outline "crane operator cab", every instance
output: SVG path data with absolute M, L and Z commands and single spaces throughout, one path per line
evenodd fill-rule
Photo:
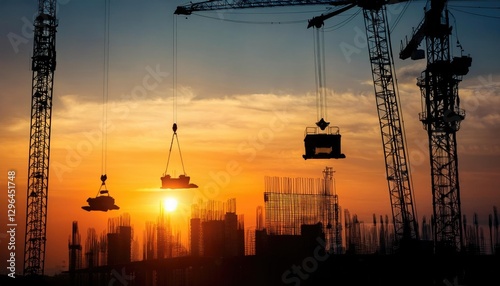
M 173 189 L 194 188 L 198 188 L 197 184 L 190 183 L 190 177 L 185 175 L 180 175 L 179 178 L 173 178 L 169 175 L 167 174 L 161 177 L 162 185 L 161 189 Z
M 119 208 L 115 203 L 114 198 L 109 195 L 109 190 L 101 188 L 105 187 L 105 183 L 107 176 L 102 174 L 101 178 L 102 184 L 97 196 L 95 198 L 89 197 L 87 200 L 88 206 L 82 206 L 82 209 L 89 211 L 101 211 L 106 212 L 109 210 L 118 210 Z
M 339 132 L 339 127 L 335 126 L 328 126 L 330 122 L 326 122 L 323 118 L 316 123 L 317 127 L 306 127 L 304 142 L 305 144 L 305 153 L 303 156 L 304 159 L 342 159 L 347 157 L 341 152 L 341 136 Z

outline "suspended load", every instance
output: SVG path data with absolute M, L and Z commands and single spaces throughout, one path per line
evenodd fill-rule
M 190 177 L 187 175 L 185 170 L 179 142 L 177 134 L 177 130 L 178 128 L 176 123 L 177 119 L 177 84 L 176 80 L 177 76 L 177 48 L 176 23 L 174 20 L 174 31 L 173 46 L 174 56 L 173 77 L 174 79 L 172 92 L 173 90 L 172 100 L 173 98 L 173 124 L 172 128 L 173 132 L 169 151 L 167 163 L 165 171 L 161 177 L 161 183 L 162 181 L 161 189 L 179 189 L 198 188 L 197 184 L 190 183 Z M 179 154 L 182 166 L 183 172 L 177 179 L 168 174 L 168 169 L 174 141 L 174 137 L 175 137 L 179 151 Z
M 110 196 L 105 183 L 107 176 L 105 175 L 101 175 L 101 179 L 102 183 L 97 195 L 95 198 L 89 197 L 87 201 L 89 205 L 87 206 L 82 206 L 82 209 L 89 211 L 101 211 L 106 212 L 109 210 L 118 210 L 119 208 L 115 203 L 114 198 Z
M 328 90 L 326 87 L 324 55 L 324 32 L 321 25 L 317 25 L 314 31 L 315 35 L 314 39 L 316 88 L 317 98 L 317 106 L 318 120 L 316 123 L 316 127 L 306 127 L 304 141 L 305 149 L 305 153 L 302 157 L 305 159 L 339 159 L 347 157 L 341 152 L 341 136 L 339 132 L 339 127 L 335 126 L 329 126 L 330 122 L 326 122 L 327 106 L 326 94 Z
M 174 189 L 191 188 L 195 188 L 199 187 L 196 184 L 190 183 L 190 177 L 185 175 L 180 175 L 179 178 L 173 178 L 169 175 L 165 175 L 161 177 L 162 185 L 162 189 Z
M 335 126 L 328 126 L 330 122 L 326 122 L 323 118 L 316 123 L 317 127 L 306 127 L 304 142 L 305 144 L 305 153 L 303 156 L 304 159 L 342 159 L 347 157 L 341 152 L 341 136 L 339 132 L 339 127 Z
M 176 130 L 177 132 L 177 125 L 178 124 L 174 123 L 172 128 L 173 132 L 169 153 L 166 170 L 161 178 L 162 185 L 161 189 L 179 189 L 194 188 L 198 188 L 197 184 L 190 183 L 190 177 L 186 175 L 183 162 L 177 135 Z M 170 157 L 174 140 L 175 136 L 178 147 L 184 174 L 182 174 L 177 178 L 173 178 L 171 175 L 167 174 Z

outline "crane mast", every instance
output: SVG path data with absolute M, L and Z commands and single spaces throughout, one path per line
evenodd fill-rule
M 414 208 L 410 172 L 406 156 L 404 132 L 396 89 L 395 77 L 393 73 L 392 54 L 385 5 L 404 1 L 397 0 L 393 1 L 380 0 L 376 1 L 323 1 L 319 0 L 265 1 L 261 0 L 231 1 L 206 1 L 177 7 L 174 14 L 189 15 L 193 12 L 214 10 L 273 7 L 282 6 L 323 5 L 345 6 L 339 10 L 311 19 L 308 27 L 314 26 L 318 28 L 323 25 L 323 21 L 358 4 L 363 8 L 368 44 L 369 54 L 375 90 L 376 102 L 382 137 L 386 169 L 395 234 L 395 238 L 399 246 L 419 239 L 417 221 Z
M 27 194 L 26 225 L 23 276 L 40 276 L 44 274 L 47 216 L 48 190 L 50 145 L 53 85 L 53 80 L 56 63 L 55 36 L 58 22 L 56 18 L 56 0 L 39 0 L 38 5 L 38 11 L 34 23 L 34 35 L 32 65 L 32 90 L 30 136 L 28 173 Z
M 417 49 L 421 41 L 425 40 L 427 59 L 427 66 L 421 77 L 417 79 L 417 84 L 421 90 L 423 105 L 423 110 L 419 116 L 428 135 L 431 175 L 432 199 L 433 204 L 435 253 L 449 252 L 456 252 L 463 248 L 462 219 L 461 210 L 456 133 L 459 129 L 460 123 L 465 117 L 465 111 L 459 106 L 458 84 L 461 80 L 463 75 L 467 74 L 472 60 L 469 56 L 464 56 L 451 58 L 450 45 L 449 39 L 452 29 L 450 25 L 445 0 L 432 0 L 430 9 L 425 13 L 425 18 L 421 23 L 400 53 L 400 59 L 419 59 L 423 58 L 423 51 Z

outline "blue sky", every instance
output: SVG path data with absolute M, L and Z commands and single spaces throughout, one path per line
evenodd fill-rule
M 242 170 L 221 191 L 216 198 L 233 197 L 248 204 L 238 204 L 239 212 L 248 214 L 248 225 L 252 224 L 256 205 L 261 203 L 263 175 L 318 177 L 326 164 L 333 164 L 341 205 L 369 222 L 372 213 L 389 214 L 390 210 L 371 74 L 366 47 L 362 14 L 356 7 L 325 23 L 326 85 L 331 90 L 327 110 L 330 121 L 341 128 L 346 159 L 332 162 L 303 160 L 303 131 L 316 122 L 313 44 L 313 31 L 307 28 L 307 20 L 327 11 L 327 6 L 306 6 L 297 8 L 278 8 L 205 12 L 189 16 L 177 16 L 177 71 L 179 136 L 187 170 L 200 186 L 209 184 L 215 175 L 227 170 L 229 162 L 237 161 Z M 146 192 L 159 184 L 159 177 L 164 169 L 172 122 L 172 66 L 174 9 L 181 1 L 124 1 L 111 1 L 109 64 L 109 121 L 113 127 L 108 136 L 109 182 L 117 199 L 122 195 L 122 210 L 138 218 L 137 227 L 156 212 L 155 194 Z M 56 252 L 58 243 L 65 245 L 72 220 L 79 219 L 82 230 L 94 225 L 105 228 L 109 215 L 84 216 L 80 207 L 87 197 L 94 195 L 100 182 L 101 144 L 98 139 L 89 139 L 88 134 L 97 134 L 100 127 L 103 101 L 104 1 L 58 0 L 57 67 L 55 72 L 49 218 L 49 231 L 64 228 L 50 236 L 48 250 L 56 253 L 48 262 L 53 269 L 68 256 L 66 250 Z M 458 56 L 457 39 L 473 60 L 470 72 L 460 85 L 461 103 L 468 114 L 457 136 L 463 212 L 470 218 L 476 211 L 483 226 L 494 204 L 499 206 L 498 177 L 500 170 L 500 71 L 499 41 L 500 1 L 450 1 L 451 21 L 454 29 L 451 45 Z M 27 165 L 31 85 L 30 56 L 32 49 L 32 19 L 37 7 L 36 1 L 0 0 L 1 21 L 0 62 L 0 106 L 1 174 L 12 168 L 18 172 L 19 217 L 24 213 Z M 400 92 L 419 219 L 431 214 L 430 187 L 426 133 L 418 120 L 420 93 L 415 80 L 425 68 L 425 61 L 398 60 L 400 43 L 422 19 L 425 1 L 413 1 L 396 24 L 396 20 L 403 10 L 404 4 L 393 5 L 388 9 Z M 143 96 L 136 93 L 146 80 L 154 86 Z M 87 152 L 80 150 L 77 160 L 70 156 L 87 144 L 92 148 Z M 138 192 L 149 193 L 145 198 L 136 196 Z

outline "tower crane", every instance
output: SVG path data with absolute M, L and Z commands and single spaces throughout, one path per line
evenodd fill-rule
M 459 129 L 460 123 L 465 117 L 465 111 L 460 108 L 460 102 L 458 92 L 458 85 L 463 75 L 467 74 L 472 61 L 470 56 L 451 57 L 449 38 L 452 30 L 449 21 L 446 0 L 430 0 L 430 8 L 425 13 L 425 17 L 414 32 L 410 40 L 403 45 L 399 57 L 404 60 L 410 58 L 415 60 L 423 58 L 427 53 L 427 65 L 420 78 L 417 79 L 417 84 L 420 88 L 423 102 L 423 111 L 418 115 L 428 134 L 429 153 L 430 157 L 433 215 L 435 220 L 434 227 L 435 252 L 449 251 L 454 252 L 458 251 L 463 247 L 462 220 L 461 212 L 456 133 Z M 419 45 L 425 38 L 426 51 L 418 49 Z
M 418 229 L 413 200 L 412 187 L 407 157 L 403 123 L 401 117 L 395 79 L 391 46 L 385 5 L 405 1 L 373 0 L 350 0 L 346 1 L 318 0 L 257 0 L 233 1 L 227 0 L 221 1 L 213 0 L 189 4 L 182 6 L 178 6 L 174 14 L 181 15 L 189 15 L 197 11 L 208 11 L 228 9 L 258 8 L 288 6 L 323 5 L 344 6 L 338 10 L 326 15 L 322 15 L 309 21 L 309 26 L 318 28 L 323 25 L 323 21 L 352 7 L 359 6 L 363 9 L 364 18 L 368 43 L 368 47 L 375 91 L 376 102 L 382 138 L 386 170 L 396 242 L 400 246 L 406 245 L 419 240 Z
M 55 48 L 56 30 L 58 23 L 56 16 L 56 0 L 39 0 L 37 16 L 34 21 L 34 31 L 32 65 L 32 90 L 30 136 L 28 173 L 27 194 L 26 225 L 23 275 L 33 277 L 43 276 L 44 271 L 47 218 L 49 167 L 53 83 L 54 73 L 56 66 L 56 52 Z

